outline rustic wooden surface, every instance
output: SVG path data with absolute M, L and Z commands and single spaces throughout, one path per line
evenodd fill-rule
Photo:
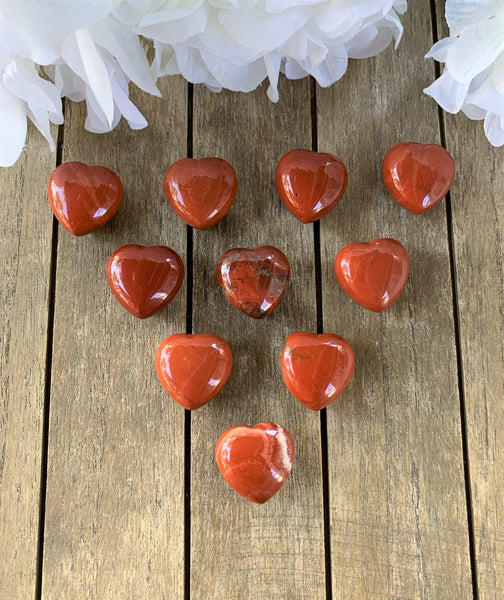
M 502 489 L 504 478 L 504 444 L 502 440 L 504 425 L 504 210 L 503 202 L 504 178 L 503 149 L 495 149 L 485 142 L 482 122 L 468 122 L 459 116 L 443 115 L 442 125 L 445 131 L 447 149 L 459 158 L 456 178 L 450 192 L 450 221 L 449 236 L 453 245 L 457 327 L 460 341 L 460 388 L 465 425 L 466 463 L 474 562 L 473 575 L 480 600 L 496 600 L 504 596 L 504 505 Z M 438 38 L 448 35 L 447 26 L 443 19 L 443 3 L 437 0 Z
M 347 337 L 356 350 L 356 375 L 343 400 L 327 412 L 331 494 L 331 537 L 334 598 L 470 598 L 472 593 L 455 342 L 446 213 L 443 208 L 418 216 L 405 211 L 391 198 L 381 180 L 381 162 L 389 147 L 411 139 L 422 143 L 440 143 L 437 106 L 421 92 L 434 76 L 434 64 L 426 61 L 411 62 L 408 57 L 420 55 L 431 30 L 428 0 L 408 14 L 405 25 L 409 33 L 395 53 L 391 48 L 373 61 L 360 64 L 343 83 L 318 94 L 319 150 L 337 153 L 350 168 L 350 184 L 344 200 L 320 225 L 323 283 L 324 328 Z M 410 277 L 404 292 L 392 310 L 374 314 L 350 301 L 334 280 L 333 261 L 338 249 L 353 241 L 362 241 L 389 236 L 402 242 L 410 256 Z M 334 106 L 339 107 L 339 119 L 333 119 Z
M 0 330 L 2 345 L 0 360 L 1 391 L 0 396 L 0 539 L 0 598 L 34 598 L 36 585 L 39 526 L 39 506 L 43 457 L 43 426 L 49 291 L 51 256 L 52 214 L 47 211 L 46 190 L 47 180 L 56 163 L 55 156 L 47 154 L 47 147 L 35 129 L 30 127 L 27 147 L 15 167 L 0 172 L 3 215 L 0 226 L 1 277 L 0 294 L 1 319 Z
M 500 599 L 504 597 L 504 502 L 502 498 L 504 411 L 503 151 L 490 148 L 481 125 L 463 117 L 439 116 L 436 104 L 421 92 L 435 77 L 433 61 L 423 61 L 433 36 L 429 1 L 422 0 L 404 17 L 405 35 L 397 51 L 390 48 L 377 58 L 351 62 L 347 75 L 329 90 L 316 89 L 309 80 L 280 82 L 280 103 L 269 103 L 263 86 L 252 94 L 213 93 L 175 77 L 161 84 L 164 100 L 134 94 L 150 124 L 146 130 L 132 133 L 124 122 L 111 134 L 100 136 L 83 132 L 84 106 L 68 104 L 59 155 L 50 155 L 39 135 L 30 130 L 28 146 L 15 168 L 0 170 L 2 277 L 0 464 L 0 599 L 186 600 L 385 599 Z M 212 458 L 217 437 L 230 425 L 276 420 L 290 431 L 296 446 L 295 469 L 280 493 L 263 506 L 252 505 L 227 488 Z M 284 337 L 295 330 L 334 332 L 347 338 L 356 350 L 356 374 L 342 398 L 321 414 L 308 411 L 288 394 L 279 376 L 278 353 Z M 170 400 L 157 381 L 152 360 L 158 344 L 170 334 L 187 331 L 220 333 L 230 344 L 235 361 L 229 383 L 209 405 L 190 415 Z M 176 249 L 186 264 L 186 282 L 177 297 L 164 312 L 142 322 L 127 314 L 112 297 L 104 275 L 109 253 L 125 243 L 164 244 Z M 105 165 L 118 173 L 125 186 L 125 203 L 111 224 L 86 238 L 75 238 L 53 221 L 45 193 L 46 181 L 58 158 Z M 378 316 L 353 304 L 338 287 L 331 269 L 336 252 L 347 242 L 393 236 L 411 253 L 411 275 L 404 293 L 393 308 Z M 288 255 L 292 268 L 291 286 L 277 311 L 262 321 L 251 320 L 228 306 L 217 288 L 214 269 L 219 256 L 230 247 L 275 244 Z M 238 199 L 225 219 L 210 231 L 190 231 L 168 207 L 161 187 L 165 169 L 174 161 L 187 155 L 225 157 L 236 169 L 239 181 Z M 341 204 L 317 225 L 303 226 L 284 209 L 274 189 L 273 171 L 280 156 L 295 146 L 336 153 L 348 165 L 350 184 Z M 381 181 L 380 163 L 389 146 L 404 140 L 447 143 L 458 169 L 449 199 L 422 217 L 405 212 L 389 197 Z M 442 36 L 442 2 L 436 19 Z

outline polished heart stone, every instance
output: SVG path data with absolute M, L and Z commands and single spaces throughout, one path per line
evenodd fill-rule
M 186 223 L 200 230 L 208 229 L 221 220 L 231 207 L 237 192 L 237 176 L 231 165 L 224 160 L 219 158 L 210 157 L 197 160 L 189 158 L 180 160 L 169 167 L 165 175 L 164 184 L 165 193 L 170 204 L 174 210 Z
M 218 283 L 228 301 L 242 312 L 254 318 L 261 318 L 273 311 L 280 301 L 285 293 L 290 276 L 290 265 L 285 255 L 277 248 L 270 246 L 262 246 L 252 249 L 237 248 L 227 251 L 220 259 L 217 266 L 217 277 Z
M 54 214 L 58 220 L 68 231 L 77 236 L 85 235 L 98 229 L 107 223 L 117 212 L 123 200 L 123 186 L 118 176 L 109 169 L 98 166 L 88 166 L 79 162 L 68 162 L 59 166 L 52 172 L 48 184 L 48 194 L 50 205 Z
M 176 334 L 167 338 L 160 344 L 155 357 L 156 372 L 161 383 L 173 400 L 188 410 L 198 409 L 207 403 L 218 394 L 225 384 L 229 376 L 232 365 L 232 355 L 229 346 L 221 337 L 211 334 Z
M 277 165 L 275 179 L 278 192 L 282 201 L 288 210 L 302 223 L 308 223 L 318 220 L 338 204 L 346 189 L 348 180 L 347 170 L 343 162 L 334 155 L 306 150 L 293 150 L 283 156 Z
M 107 269 L 107 280 L 114 295 L 122 306 L 137 318 L 147 318 L 162 309 L 174 298 L 181 286 L 184 275 L 184 266 L 178 254 L 172 249 L 162 246 L 156 246 L 146 247 L 132 244 L 123 246 L 114 252 L 108 260 Z
M 400 295 L 406 284 L 409 272 L 409 258 L 406 250 L 398 241 L 388 238 L 384 238 L 365 243 L 353 243 L 346 246 L 339 251 L 335 259 L 334 269 L 337 280 L 343 289 L 354 301 L 368 309 L 376 312 L 380 312 L 391 306 Z
M 421 214 L 432 208 L 445 196 L 452 184 L 455 172 L 455 164 L 453 158 L 443 147 L 434 144 L 428 145 L 407 142 L 399 144 L 391 148 L 385 156 L 382 165 L 382 174 L 383 180 L 390 194 L 404 208 L 415 214 Z
M 337 335 L 326 333 L 316 335 L 308 332 L 296 332 L 287 337 L 280 355 L 280 362 L 283 379 L 290 392 L 302 403 L 311 410 L 319 410 L 327 406 L 339 397 L 349 383 L 354 371 L 355 359 L 353 349 L 345 339 Z
M 270 422 L 263 422 L 252 427 L 243 425 L 232 427 L 222 434 L 216 446 L 216 461 L 219 469 L 225 480 L 234 490 L 247 499 L 260 504 L 264 503 L 280 490 L 291 471 L 294 457 L 294 446 L 290 435 L 284 428 L 277 424 Z

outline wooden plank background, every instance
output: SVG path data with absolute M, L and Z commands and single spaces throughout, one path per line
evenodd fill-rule
M 0 170 L 2 277 L 0 466 L 0 599 L 251 599 L 499 599 L 504 597 L 504 505 L 500 488 L 504 473 L 501 436 L 504 432 L 504 381 L 503 150 L 490 148 L 480 123 L 440 114 L 435 103 L 421 92 L 435 77 L 435 64 L 422 58 L 436 36 L 445 36 L 442 1 L 433 16 L 429 0 L 420 0 L 404 17 L 405 35 L 397 51 L 390 48 L 376 58 L 352 62 L 343 80 L 324 91 L 308 80 L 280 82 L 280 103 L 269 103 L 263 86 L 251 94 L 213 93 L 174 77 L 162 82 L 163 100 L 134 93 L 150 127 L 134 133 L 122 122 L 113 133 L 101 136 L 83 132 L 84 106 L 67 103 L 65 125 L 60 130 L 58 155 L 49 155 L 44 141 L 31 128 L 27 147 L 16 167 Z M 290 431 L 296 447 L 295 467 L 282 491 L 263 507 L 250 504 L 227 487 L 214 464 L 214 448 L 219 435 L 231 425 L 276 420 Z M 334 332 L 348 339 L 356 351 L 356 374 L 342 398 L 322 413 L 311 413 L 291 397 L 281 382 L 277 356 L 285 336 L 297 330 Z M 188 414 L 170 400 L 156 379 L 153 358 L 158 344 L 171 333 L 188 331 L 218 333 L 230 343 L 234 358 L 232 374 L 222 393 L 203 409 Z M 117 304 L 106 285 L 105 267 L 109 254 L 125 243 L 164 244 L 178 251 L 186 265 L 185 285 L 167 309 L 145 321 L 136 320 Z M 44 187 L 56 162 L 69 160 L 105 165 L 118 173 L 125 186 L 125 201 L 116 218 L 105 229 L 77 239 L 53 222 Z M 373 315 L 350 301 L 336 283 L 332 269 L 335 253 L 348 242 L 393 236 L 405 245 L 411 258 L 411 279 L 394 309 Z M 189 155 L 225 157 L 238 172 L 239 194 L 229 214 L 213 230 L 193 232 L 168 208 L 162 186 L 164 172 L 173 161 Z M 273 243 L 285 252 L 292 264 L 291 286 L 276 312 L 262 321 L 251 320 L 228 305 L 216 285 L 215 264 L 224 250 Z M 405 140 L 447 144 L 458 168 L 449 199 L 425 215 L 415 216 L 401 209 L 387 194 L 380 177 L 381 160 L 391 145 Z M 274 186 L 274 168 L 281 155 L 298 146 L 337 154 L 349 168 L 349 187 L 340 205 L 317 225 L 301 225 L 282 206 Z

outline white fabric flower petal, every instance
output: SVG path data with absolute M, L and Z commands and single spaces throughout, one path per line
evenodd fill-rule
M 107 50 L 115 57 L 126 76 L 131 80 L 141 89 L 151 94 L 159 97 L 161 95 L 153 80 L 145 53 L 137 36 L 128 28 L 110 17 L 107 17 L 93 27 L 91 31 L 94 42 Z
M 90 32 L 87 30 L 79 30 L 68 37 L 62 49 L 62 57 L 70 68 L 85 82 L 92 93 L 106 120 L 111 128 L 114 115 L 114 106 L 111 85 L 107 70 L 102 57 L 96 48 Z
M 6 87 L 0 82 L 0 166 L 5 167 L 12 166 L 18 158 L 24 146 L 27 132 L 27 127 L 26 112 L 22 101 L 8 91 Z
M 310 19 L 310 11 L 305 7 L 291 9 L 275 14 L 269 14 L 256 8 L 243 14 L 238 11 L 223 11 L 221 21 L 225 30 L 232 39 L 247 47 L 268 52 L 273 51 L 287 40 Z
M 51 133 L 50 126 L 50 121 L 47 112 L 37 107 L 27 108 L 27 115 L 39 131 L 44 137 L 48 143 L 52 153 L 56 149 L 54 140 Z
M 487 137 L 491 144 L 498 147 L 504 145 L 504 120 L 497 115 L 492 113 L 487 113 L 484 122 L 484 130 Z
M 450 27 L 450 37 L 440 41 L 432 47 L 426 56 L 445 63 L 443 75 L 423 91 L 435 99 L 446 111 L 455 113 L 460 110 L 472 119 L 484 119 L 484 129 L 488 139 L 495 146 L 504 145 L 504 3 L 500 0 L 447 0 L 446 4 L 445 15 Z
M 52 122 L 59 124 L 63 123 L 62 105 L 60 96 L 57 89 L 54 84 L 40 77 L 37 72 L 33 63 L 28 59 L 19 59 L 13 60 L 5 69 L 3 73 L 2 80 L 7 89 L 14 95 L 27 103 L 31 110 L 39 109 L 49 115 L 50 113 Z
M 432 85 L 422 91 L 435 99 L 444 110 L 452 114 L 457 113 L 463 106 L 470 83 L 461 83 L 452 77 L 448 70 L 445 70 L 443 74 Z
M 458 40 L 456 44 L 451 45 L 447 52 L 446 64 L 454 78 L 462 82 L 468 82 L 480 72 L 488 67 L 499 55 L 504 49 L 504 11 L 502 11 L 493 18 L 470 27 Z M 479 49 L 476 53 L 475 48 Z
M 112 77 L 112 87 L 115 103 L 119 111 L 127 121 L 131 129 L 136 130 L 145 128 L 148 124 L 145 118 L 129 98 L 128 87 L 128 82 L 117 74 Z
M 445 10 L 445 16 L 452 36 L 459 36 L 466 28 L 470 27 L 479 21 L 483 21 L 491 18 L 494 16 L 497 5 L 496 0 L 465 0 L 461 1 L 447 0 Z
M 425 56 L 425 58 L 433 58 L 439 62 L 446 62 L 448 49 L 458 40 L 454 37 L 447 37 L 437 42 L 433 45 L 429 51 Z

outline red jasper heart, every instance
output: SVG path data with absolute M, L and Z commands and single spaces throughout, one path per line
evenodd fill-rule
M 85 235 L 98 229 L 107 223 L 117 212 L 123 200 L 123 186 L 118 176 L 107 168 L 96 166 L 88 166 L 79 162 L 68 162 L 59 166 L 52 172 L 48 184 L 48 197 L 53 212 L 57 219 L 68 231 L 77 236 Z
M 317 335 L 306 332 L 297 332 L 288 336 L 280 355 L 280 360 L 283 379 L 290 392 L 302 403 L 311 410 L 319 410 L 327 406 L 339 397 L 348 384 L 354 371 L 355 359 L 353 350 L 349 343 L 343 338 L 333 334 L 325 333 Z
M 114 295 L 121 305 L 132 314 L 139 318 L 147 318 L 162 309 L 174 298 L 181 286 L 184 274 L 184 266 L 178 254 L 171 249 L 163 246 L 156 246 L 146 247 L 132 244 L 123 246 L 114 252 L 108 260 L 107 269 L 107 280 Z
M 242 312 L 254 318 L 261 318 L 273 311 L 280 301 L 285 293 L 290 276 L 290 265 L 285 255 L 278 249 L 271 246 L 263 246 L 252 249 L 236 248 L 224 253 L 218 263 L 216 272 L 218 283 L 228 301 Z
M 282 201 L 288 210 L 302 223 L 308 223 L 318 220 L 338 204 L 346 189 L 348 180 L 347 170 L 343 162 L 334 155 L 306 150 L 293 150 L 283 156 L 277 165 L 275 179 L 278 192 Z
M 260 504 L 264 503 L 280 490 L 290 473 L 294 457 L 294 446 L 290 435 L 284 428 L 277 424 L 270 422 L 263 422 L 253 427 L 242 425 L 230 428 L 221 435 L 216 447 L 216 461 L 219 469 L 225 480 L 234 490 L 247 499 Z
M 165 193 L 170 204 L 176 213 L 188 224 L 200 230 L 208 229 L 221 220 L 231 207 L 237 192 L 237 176 L 231 165 L 223 159 L 210 157 L 197 160 L 189 158 L 180 160 L 169 167 L 165 175 L 164 184 Z
M 390 194 L 402 207 L 415 214 L 421 214 L 432 208 L 445 196 L 452 184 L 455 172 L 455 164 L 453 158 L 443 147 L 434 144 L 426 145 L 415 143 L 401 143 L 391 148 L 385 156 L 382 165 L 382 176 L 385 184 Z
M 334 267 L 336 278 L 343 289 L 354 301 L 368 309 L 376 312 L 380 312 L 391 306 L 400 295 L 406 284 L 409 272 L 409 258 L 406 249 L 396 240 L 387 238 L 375 240 L 367 243 L 353 243 L 346 246 L 339 251 L 335 259 Z
M 182 334 L 176 334 L 167 338 L 160 344 L 155 357 L 156 370 L 159 380 L 172 399 L 188 410 L 198 409 L 216 396 L 225 384 L 229 376 L 232 365 L 232 355 L 229 346 L 221 337 L 211 334 L 200 334 L 196 335 Z

